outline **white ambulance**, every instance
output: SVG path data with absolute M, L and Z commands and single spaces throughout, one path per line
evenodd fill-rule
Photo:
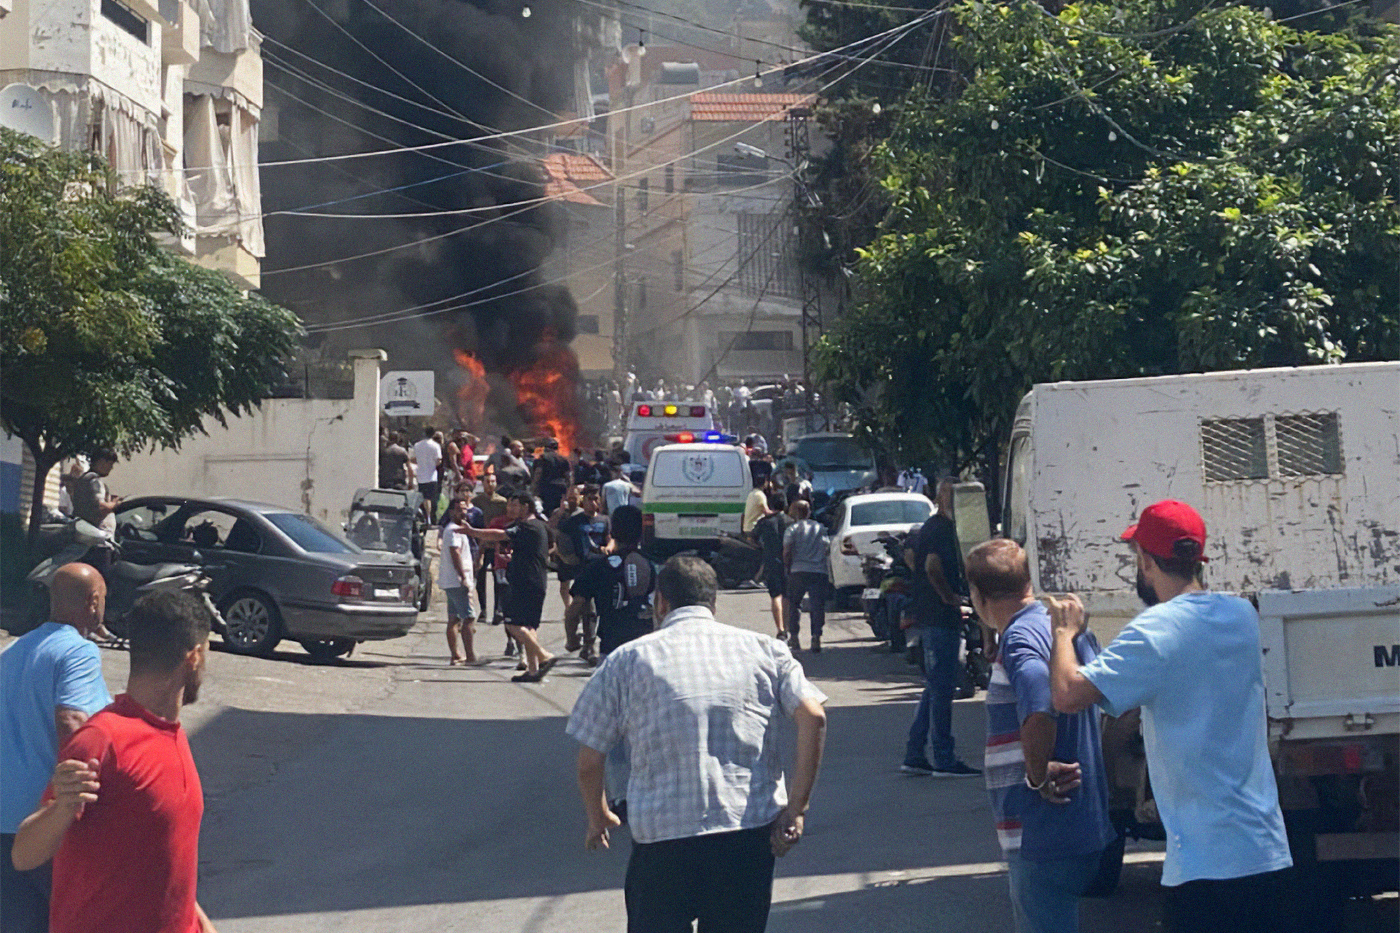
M 667 443 L 654 449 L 643 490 L 644 539 L 651 550 L 659 554 L 694 548 L 702 551 L 714 546 L 722 534 L 739 535 L 746 500 L 752 486 L 748 460 L 742 448 L 729 443 L 707 443 L 688 434 L 682 434 L 680 443 Z
M 702 402 L 688 401 L 645 401 L 632 403 L 623 444 L 634 467 L 645 468 L 650 462 L 652 454 L 657 447 L 673 442 L 666 437 L 688 432 L 698 440 L 718 430 L 712 410 Z

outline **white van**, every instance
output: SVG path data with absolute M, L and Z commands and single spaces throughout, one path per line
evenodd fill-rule
M 674 436 L 683 433 L 691 435 L 699 441 L 709 434 L 717 434 L 713 411 L 701 402 L 691 401 L 644 401 L 633 404 L 629 413 L 624 445 L 633 465 L 644 467 L 648 465 L 655 449 L 675 440 Z
M 653 449 L 643 491 L 644 540 L 662 551 L 690 545 L 702 549 L 712 546 L 722 533 L 740 534 L 743 511 L 752 483 L 747 457 L 741 448 L 729 444 L 700 442 L 669 444 Z

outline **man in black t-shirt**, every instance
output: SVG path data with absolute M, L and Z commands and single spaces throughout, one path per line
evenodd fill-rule
M 554 438 L 548 438 L 545 442 L 545 451 L 532 465 L 531 473 L 532 489 L 540 498 L 543 504 L 545 515 L 551 515 L 559 507 L 572 478 L 573 468 L 567 459 L 559 453 L 559 441 Z
M 923 650 L 926 684 L 910 731 L 901 772 L 945 776 L 973 776 L 981 773 L 956 758 L 951 727 L 952 701 L 956 684 L 962 620 L 961 607 L 965 593 L 953 507 L 954 480 L 944 477 L 936 486 L 936 511 L 910 539 L 903 557 L 913 572 L 914 596 L 911 610 Z M 927 755 L 930 746 L 934 754 L 931 763 Z
M 504 529 L 462 527 L 460 531 L 480 541 L 498 544 L 509 543 L 512 553 L 505 573 L 510 591 L 505 613 L 507 630 L 520 644 L 525 654 L 526 671 L 512 679 L 516 682 L 540 682 L 557 661 L 557 657 L 544 651 L 536 634 L 541 621 L 547 583 L 550 531 L 548 525 L 536 516 L 534 498 L 526 492 L 513 495 L 507 505 L 508 526 Z
M 590 601 L 597 613 L 601 653 L 605 656 L 626 642 L 651 632 L 653 625 L 651 602 L 655 584 L 655 568 L 637 549 L 641 541 L 643 523 L 641 509 L 628 505 L 614 510 L 610 523 L 614 552 L 590 559 L 575 579 L 570 590 L 572 599 L 566 613 L 566 628 L 570 619 L 578 620 L 586 612 Z
M 783 560 L 783 545 L 786 532 L 793 520 L 785 513 L 788 505 L 785 494 L 779 492 L 768 493 L 767 502 L 770 513 L 759 520 L 755 527 L 755 532 L 761 546 L 763 575 L 770 597 L 771 609 L 776 629 L 775 638 L 786 639 L 784 607 L 784 594 L 786 571 Z

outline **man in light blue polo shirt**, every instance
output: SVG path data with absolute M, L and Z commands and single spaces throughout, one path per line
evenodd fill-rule
M 49 929 L 49 866 L 22 872 L 14 869 L 10 855 L 19 824 L 36 809 L 56 766 L 59 747 L 92 715 L 112 702 L 102 676 L 100 651 L 86 636 L 102 623 L 106 591 L 101 573 L 86 563 L 73 563 L 59 569 L 50 586 L 51 620 L 16 640 L 0 656 L 0 840 L 1 844 L 0 891 L 3 908 L 0 933 L 27 933 Z
M 1072 641 L 1085 625 L 1085 613 L 1076 596 L 1051 601 L 1054 636 L 1051 672 L 1055 708 L 1070 713 L 1097 703 L 1113 716 L 1141 706 L 1144 738 L 1154 794 L 1168 840 L 1162 883 L 1166 888 L 1164 927 L 1167 933 L 1272 933 L 1281 928 L 1277 911 L 1282 885 L 1281 872 L 1292 864 L 1268 749 L 1258 618 L 1252 606 L 1242 598 L 1206 591 L 1199 582 L 1206 528 L 1197 512 L 1184 503 L 1166 499 L 1147 508 L 1122 537 L 1135 547 L 1139 594 L 1148 605 L 1093 662 L 1080 667 Z

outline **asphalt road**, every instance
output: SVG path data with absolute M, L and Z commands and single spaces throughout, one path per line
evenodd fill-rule
M 621 888 L 628 846 L 625 831 L 616 834 L 611 852 L 583 851 L 584 823 L 574 784 L 575 745 L 563 734 L 566 717 L 589 672 L 580 662 L 566 659 L 542 685 L 512 685 L 513 664 L 500 657 L 504 634 L 488 627 L 477 634 L 481 668 L 448 668 L 440 602 L 411 635 L 393 642 L 364 645 L 347 661 L 318 666 L 293 644 L 270 660 L 213 653 L 203 695 L 184 715 L 207 795 L 201 847 L 200 901 L 223 933 L 330 931 L 617 932 L 625 927 Z M 981 779 L 914 778 L 896 772 L 920 682 L 901 658 L 875 651 L 859 615 L 830 615 L 823 655 L 800 654 L 809 676 L 829 695 L 829 744 L 803 842 L 778 867 L 771 931 L 842 931 L 998 933 L 1012 930 L 1005 878 Z M 1085 902 L 1084 930 L 1141 933 L 1158 929 L 1160 850 L 1131 843 L 1119 892 L 1110 899 Z M 954 722 L 959 752 L 971 765 L 980 764 L 985 715 L 980 697 L 955 704 Z M 722 593 L 718 615 L 725 622 L 768 631 L 765 594 Z M 115 693 L 125 680 L 125 653 L 104 650 L 105 673 Z M 547 645 L 561 651 L 562 629 L 556 620 L 542 629 Z M 561 618 L 559 598 L 552 593 L 545 618 Z

